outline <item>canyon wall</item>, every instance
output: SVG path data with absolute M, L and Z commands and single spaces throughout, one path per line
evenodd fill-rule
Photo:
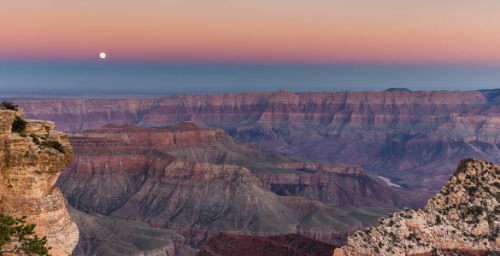
M 152 161 L 158 154 L 146 155 L 153 150 L 165 152 L 169 155 L 188 161 L 213 164 L 219 168 L 227 165 L 244 167 L 259 179 L 264 188 L 283 196 L 306 197 L 315 199 L 325 203 L 342 204 L 357 206 L 377 206 L 390 208 L 407 206 L 412 207 L 419 207 L 424 205 L 428 197 L 423 195 L 385 186 L 368 177 L 360 167 L 351 165 L 322 162 L 287 156 L 258 150 L 235 144 L 232 137 L 220 129 L 203 129 L 193 122 L 183 122 L 165 127 L 145 128 L 128 125 L 122 126 L 108 125 L 96 130 L 73 133 L 70 139 L 75 148 L 75 156 L 68 169 L 72 172 L 82 174 L 86 168 L 86 163 L 92 162 L 98 168 L 102 168 L 101 162 L 106 160 L 95 155 L 95 148 L 93 144 L 98 144 L 110 152 L 119 152 L 131 147 L 137 147 L 137 152 L 128 150 L 128 159 L 109 167 L 114 173 L 119 169 L 133 170 L 133 175 L 143 169 L 140 165 L 146 163 L 142 160 L 137 162 L 139 155 Z M 113 161 L 119 161 L 123 157 L 119 153 Z M 63 175 L 67 172 L 65 168 Z
M 310 198 L 292 196 L 282 197 L 266 189 L 265 184 L 253 172 L 273 172 L 277 175 L 293 173 L 311 176 L 320 176 L 324 173 L 351 176 L 354 181 L 358 177 L 368 178 L 359 167 L 318 162 L 259 151 L 234 144 L 231 137 L 219 129 L 203 129 L 190 121 L 174 125 L 154 128 L 109 125 L 97 130 L 74 133 L 69 137 L 75 153 L 70 165 L 64 169 L 57 183 L 72 207 L 87 214 L 98 214 L 119 219 L 130 220 L 146 223 L 155 228 L 171 229 L 184 236 L 188 245 L 199 247 L 208 237 L 216 235 L 221 231 L 241 234 L 268 235 L 296 233 L 334 243 L 343 243 L 348 235 L 358 229 L 375 223 L 376 218 L 395 210 L 382 208 L 359 208 L 326 204 Z M 393 208 L 395 203 L 390 196 L 388 201 L 371 200 L 371 194 L 378 194 L 374 191 L 357 196 L 370 206 L 382 205 Z M 399 193 L 379 184 L 388 193 Z M 345 198 L 352 198 L 349 191 L 342 191 Z M 306 168 L 301 171 L 282 167 Z M 290 165 L 277 167 L 285 162 Z M 201 148 L 206 154 L 199 154 Z
M 53 131 L 54 123 L 48 121 L 26 120 L 26 128 L 22 131 L 16 132 L 12 131 L 13 124 L 23 117 L 23 111 L 0 110 L 0 212 L 15 217 L 27 216 L 26 224 L 36 224 L 35 233 L 40 237 L 47 236 L 48 246 L 53 248 L 48 252 L 55 256 L 70 255 L 78 242 L 79 234 L 76 224 L 72 222 L 64 203 L 64 198 L 60 190 L 54 186 L 62 168 L 68 164 L 73 155 L 72 148 L 69 143 L 67 135 L 61 132 Z M 54 147 L 50 145 L 60 145 Z
M 428 92 L 415 92 L 398 90 L 383 92 L 353 92 L 335 93 L 327 92 L 298 94 L 282 91 L 275 93 L 256 93 L 190 96 L 186 95 L 176 95 L 144 100 L 61 100 L 17 101 L 29 113 L 29 117 L 56 121 L 58 130 L 71 132 L 97 128 L 109 124 L 121 125 L 130 124 L 141 126 L 162 126 L 183 121 L 193 121 L 204 127 L 222 128 L 235 138 L 236 143 L 257 142 L 264 149 L 291 155 L 324 161 L 348 163 L 361 166 L 368 172 L 392 178 L 393 182 L 413 189 L 435 191 L 442 187 L 451 174 L 450 170 L 463 158 L 474 157 L 494 162 L 499 161 L 498 139 L 500 122 L 500 90 L 459 92 L 444 91 Z

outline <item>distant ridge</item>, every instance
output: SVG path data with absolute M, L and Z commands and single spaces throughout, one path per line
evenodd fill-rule
M 412 91 L 406 88 L 390 88 L 386 90 L 384 91 L 386 92 L 412 92 Z
M 251 142 L 259 144 L 260 148 L 284 154 L 330 162 L 342 162 L 361 166 L 368 172 L 393 179 L 400 186 L 415 190 L 436 192 L 446 183 L 460 159 L 472 157 L 500 163 L 500 151 L 496 145 L 500 143 L 498 132 L 500 128 L 499 104 L 500 96 L 497 91 L 460 91 L 366 92 L 335 93 L 331 92 L 309 92 L 300 94 L 282 91 L 275 93 L 257 93 L 209 95 L 174 95 L 153 99 L 97 100 L 35 100 L 14 102 L 27 111 L 27 118 L 53 121 L 57 122 L 56 130 L 67 132 L 97 129 L 108 124 L 160 127 L 184 121 L 193 121 L 202 127 L 224 129 L 240 144 Z

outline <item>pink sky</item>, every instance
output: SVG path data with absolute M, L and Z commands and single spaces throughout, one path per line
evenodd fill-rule
M 98 54 L 103 51 L 109 58 L 105 61 L 170 62 L 289 63 L 308 64 L 353 63 L 500 63 L 500 0 L 465 1 L 459 0 L 319 0 L 307 1 L 287 0 L 148 0 L 136 1 L 128 0 L 86 1 L 50 0 L 15 0 L 0 3 L 0 61 L 99 61 Z

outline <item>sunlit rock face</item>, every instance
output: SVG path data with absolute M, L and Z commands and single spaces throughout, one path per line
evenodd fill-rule
M 52 247 L 50 253 L 55 256 L 70 255 L 78 242 L 79 234 L 76 224 L 72 222 L 64 203 L 64 199 L 60 190 L 54 185 L 60 174 L 63 167 L 68 165 L 73 155 L 72 148 L 69 143 L 67 135 L 61 132 L 53 131 L 54 123 L 49 121 L 27 120 L 27 127 L 23 133 L 12 132 L 12 126 L 17 116 L 23 118 L 24 111 L 0 110 L 0 212 L 16 217 L 27 216 L 27 224 L 33 223 L 37 225 L 34 232 L 41 237 L 48 236 L 48 246 Z M 43 146 L 44 141 L 56 142 L 60 143 L 60 148 L 47 146 Z
M 440 255 L 444 252 L 461 252 L 467 255 L 483 255 L 487 252 L 495 252 L 497 256 L 500 249 L 500 167 L 494 164 L 473 159 L 467 159 L 461 161 L 453 176 L 435 197 L 429 200 L 427 206 L 422 210 L 405 209 L 398 213 L 393 214 L 379 220 L 380 225 L 366 230 L 358 232 L 349 238 L 347 245 L 335 251 L 335 256 L 364 255 Z

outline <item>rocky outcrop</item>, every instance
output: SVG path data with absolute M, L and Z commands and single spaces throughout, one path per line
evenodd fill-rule
M 235 235 L 233 234 L 222 233 L 211 238 L 203 247 L 197 256 L 224 256 L 228 255 L 251 256 L 260 256 L 264 255 L 283 256 L 293 255 L 298 256 L 328 256 L 332 254 L 336 246 L 326 243 L 298 235 L 291 234 L 285 235 L 262 237 Z
M 235 138 L 236 143 L 257 142 L 265 150 L 323 161 L 348 163 L 360 166 L 368 172 L 392 178 L 400 185 L 415 189 L 436 192 L 445 184 L 460 159 L 471 157 L 483 159 L 493 162 L 500 162 L 500 151 L 497 146 L 498 142 L 500 90 L 458 92 L 443 91 L 429 92 L 422 91 L 414 92 L 397 88 L 382 92 L 350 92 L 334 93 L 328 92 L 295 94 L 290 92 L 207 95 L 190 96 L 186 95 L 166 96 L 158 99 L 136 100 L 65 100 L 19 101 L 15 102 L 28 111 L 29 117 L 56 121 L 58 131 L 78 131 L 98 128 L 107 124 L 123 125 L 130 124 L 141 126 L 163 126 L 184 121 L 193 121 L 204 127 L 222 128 Z
M 366 255 L 440 255 L 444 252 L 467 252 L 476 255 L 483 255 L 487 252 L 500 252 L 500 167 L 494 164 L 473 159 L 467 159 L 461 161 L 453 176 L 435 197 L 431 199 L 423 210 L 415 210 L 407 209 L 379 220 L 380 225 L 355 234 L 348 239 L 347 245 L 335 251 L 335 256 Z
M 62 168 L 68 164 L 73 155 L 72 148 L 69 143 L 67 135 L 61 132 L 53 131 L 54 123 L 48 121 L 26 120 L 26 128 L 22 131 L 12 132 L 13 125 L 17 127 L 24 114 L 22 111 L 0 110 L 0 212 L 16 217 L 27 216 L 27 223 L 36 224 L 35 232 L 39 237 L 47 236 L 49 246 L 53 248 L 49 251 L 53 256 L 70 255 L 78 242 L 79 235 L 77 226 L 71 220 L 64 203 L 64 199 L 60 190 L 54 186 Z

